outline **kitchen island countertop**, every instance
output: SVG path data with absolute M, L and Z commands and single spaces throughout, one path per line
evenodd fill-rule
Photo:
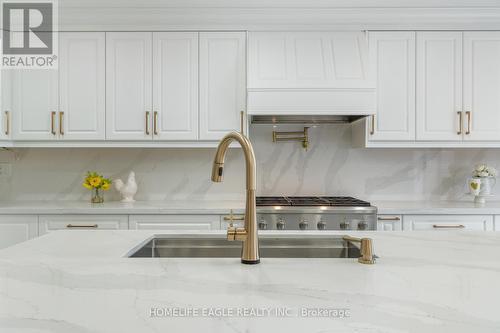
M 263 259 L 260 265 L 241 265 L 238 259 L 185 259 L 125 258 L 126 253 L 160 231 L 58 231 L 0 251 L 0 332 L 201 332 L 401 332 L 500 332 L 500 319 L 498 312 L 500 293 L 500 232 L 381 232 L 349 233 L 355 236 L 368 235 L 374 239 L 375 253 L 380 257 L 376 265 L 361 265 L 354 259 Z M 308 232 L 312 235 L 339 235 L 341 232 Z

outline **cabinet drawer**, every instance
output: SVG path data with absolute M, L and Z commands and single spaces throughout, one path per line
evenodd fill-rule
M 39 216 L 39 234 L 42 235 L 55 230 L 61 230 L 65 229 L 70 230 L 107 230 L 128 229 L 128 216 L 98 215 L 61 215 L 57 216 Z
M 220 230 L 220 215 L 132 215 L 129 217 L 130 229 L 143 230 L 200 230 L 204 231 L 213 230 Z
M 4 216 L 0 216 L 0 249 L 2 249 L 33 238 L 38 235 L 38 220 L 37 216 L 27 215 L 6 215 Z
M 400 215 L 378 215 L 377 218 L 377 230 L 380 231 L 401 231 L 402 229 L 402 216 Z
M 415 231 L 424 230 L 465 230 L 486 231 L 493 230 L 493 216 L 485 215 L 405 215 L 403 218 L 403 229 Z

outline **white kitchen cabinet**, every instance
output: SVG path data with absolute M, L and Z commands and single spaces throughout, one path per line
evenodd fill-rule
M 109 230 L 128 229 L 128 215 L 39 215 L 39 234 L 42 235 L 55 230 Z
M 199 111 L 199 140 L 219 140 L 228 132 L 240 129 L 240 111 L 246 110 L 246 34 L 242 32 L 201 32 L 199 36 L 200 40 L 199 58 L 200 63 L 199 74 L 199 96 L 200 100 Z
M 34 238 L 38 235 L 38 220 L 37 216 L 29 215 L 0 215 L 0 249 Z
M 415 140 L 415 32 L 371 32 L 369 36 L 369 49 L 370 63 L 376 82 L 377 89 L 376 102 L 377 112 L 373 119 L 368 119 L 368 141 L 400 141 Z
M 496 231 L 500 231 L 500 215 L 495 215 L 494 218 L 494 230 Z
M 152 140 L 152 32 L 108 32 L 106 36 L 106 139 L 111 140 Z
M 377 218 L 377 230 L 380 231 L 401 231 L 402 229 L 402 216 L 400 215 L 378 215 Z
M 59 47 L 60 58 L 59 67 L 59 105 L 58 114 L 60 139 L 71 140 L 105 140 L 105 32 L 61 32 Z
M 435 230 L 464 230 L 485 231 L 489 231 L 493 230 L 493 215 L 403 215 L 403 230 L 408 231 Z
M 464 87 L 464 140 L 471 141 L 489 141 L 493 140 L 500 141 L 500 32 L 487 31 L 489 32 L 464 32 L 464 77 L 463 81 Z
M 129 225 L 131 230 L 200 230 L 204 231 L 215 230 L 220 230 L 220 215 L 131 215 L 129 218 Z
M 198 32 L 154 32 L 153 37 L 153 129 L 155 139 L 164 140 L 198 140 Z
M 58 110 L 58 71 L 54 70 L 12 70 L 11 101 L 12 108 L 11 112 L 12 128 L 12 138 L 19 141 L 32 140 L 52 140 L 57 138 L 58 134 L 57 112 Z
M 417 32 L 416 109 L 416 139 L 424 141 L 462 141 L 462 135 L 460 117 L 457 113 L 462 111 L 462 32 Z

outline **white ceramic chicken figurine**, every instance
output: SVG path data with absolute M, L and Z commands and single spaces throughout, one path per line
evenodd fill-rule
M 137 184 L 135 178 L 135 174 L 132 170 L 128 177 L 127 183 L 125 185 L 121 179 L 114 180 L 113 182 L 115 187 L 117 191 L 121 194 L 122 198 L 121 202 L 134 202 L 134 195 L 136 194 L 137 190 Z

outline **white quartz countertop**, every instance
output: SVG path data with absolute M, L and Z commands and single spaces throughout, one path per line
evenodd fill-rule
M 352 259 L 263 259 L 260 265 L 241 265 L 238 259 L 209 259 L 125 258 L 125 254 L 140 243 L 154 235 L 155 231 L 58 231 L 0 251 L 0 332 L 93 332 L 215 332 L 427 332 L 500 332 L 498 309 L 500 294 L 500 234 L 491 232 L 406 232 L 350 233 L 357 236 L 368 235 L 374 239 L 375 252 L 380 257 L 376 265 L 363 265 Z M 334 318 L 336 308 L 349 315 L 343 318 Z M 340 234 L 335 232 L 310 232 L 311 236 Z M 276 317 L 275 309 L 281 309 L 282 316 Z
M 139 214 L 228 214 L 231 209 L 237 214 L 244 213 L 244 201 L 232 200 L 187 200 L 157 201 L 138 201 L 134 203 L 108 202 L 101 204 L 92 204 L 82 201 L 0 201 L 0 214 L 118 214 L 130 215 Z M 500 201 L 490 201 L 483 205 L 477 205 L 470 201 L 371 201 L 372 205 L 377 206 L 379 214 L 496 214 L 500 214 Z

